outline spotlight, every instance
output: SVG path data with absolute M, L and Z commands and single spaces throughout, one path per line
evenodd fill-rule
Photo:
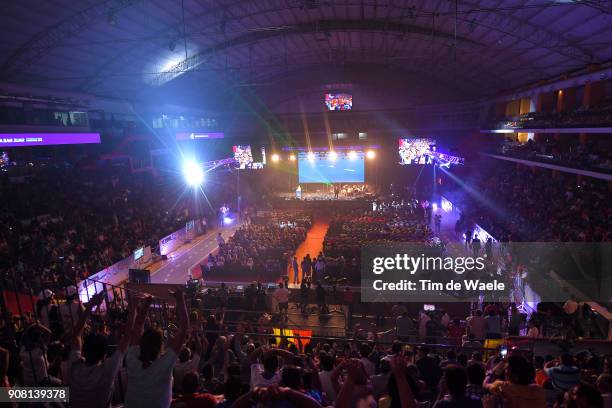
M 271 158 L 273 162 L 277 162 L 281 159 L 280 158 L 278 154 L 273 154 L 271 157 Z
M 188 185 L 195 187 L 201 185 L 204 180 L 204 173 L 200 165 L 193 161 L 187 161 L 183 166 L 182 171 L 183 169 L 183 174 Z
M 372 150 L 368 150 L 366 153 L 366 157 L 369 159 L 374 159 L 376 157 L 376 153 Z
M 328 155 L 328 158 L 333 161 L 335 161 L 336 160 L 338 156 L 336 152 L 334 151 L 330 151 Z
M 307 157 L 309 161 L 314 161 L 315 157 L 314 153 L 312 152 L 308 152 Z
M 355 151 L 349 151 L 348 153 L 348 157 L 350 160 L 354 160 L 357 159 L 357 152 Z
M 296 160 L 296 156 L 293 154 L 292 153 L 289 157 L 290 162 L 291 161 L 295 161 Z

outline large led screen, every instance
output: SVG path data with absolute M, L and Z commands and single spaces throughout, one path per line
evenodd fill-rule
M 326 152 L 300 152 L 298 155 L 298 171 L 300 183 L 363 183 L 365 178 L 364 153 L 351 151 L 334 153 Z
M 238 164 L 239 169 L 263 169 L 266 164 L 266 159 L 265 148 L 263 145 L 261 148 L 261 162 L 255 162 L 250 145 L 236 145 L 232 147 L 234 158 Z
M 352 109 L 352 95 L 344 93 L 325 93 L 325 104 L 328 110 L 333 111 L 344 111 Z
M 398 150 L 400 158 L 400 164 L 404 165 L 415 164 L 427 164 L 431 163 L 431 156 L 427 154 L 430 150 L 431 146 L 436 144 L 436 140 L 425 138 L 412 138 L 410 139 L 399 139 L 399 146 Z
M 85 144 L 100 143 L 100 137 L 99 133 L 28 133 L 14 134 L 0 133 L 0 147 L 16 147 L 37 146 L 54 145 L 77 144 Z

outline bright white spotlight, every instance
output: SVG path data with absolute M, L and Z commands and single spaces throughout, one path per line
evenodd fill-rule
M 372 159 L 376 157 L 376 153 L 372 150 L 368 150 L 366 153 L 366 157 L 369 159 Z
M 314 161 L 315 157 L 314 153 L 312 152 L 308 152 L 307 157 L 309 161 Z
M 350 160 L 354 160 L 357 159 L 357 152 L 355 151 L 349 151 L 348 153 L 348 157 Z
M 336 152 L 334 151 L 330 151 L 328 155 L 328 158 L 333 161 L 335 161 L 336 160 L 338 156 Z
M 191 186 L 194 187 L 201 185 L 204 180 L 204 173 L 200 165 L 193 161 L 187 161 L 183 166 L 183 174 L 187 183 Z
M 271 158 L 273 162 L 277 162 L 281 159 L 280 158 L 278 154 L 273 154 L 271 157 Z
M 293 154 L 292 153 L 289 157 L 290 162 L 291 161 L 295 161 L 296 160 L 296 156 Z

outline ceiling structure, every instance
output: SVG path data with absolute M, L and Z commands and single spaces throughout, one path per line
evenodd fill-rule
M 359 74 L 352 77 L 351 82 L 368 75 L 377 76 L 384 69 L 431 86 L 441 84 L 458 94 L 473 96 L 489 95 L 582 68 L 591 63 L 603 63 L 612 60 L 612 1 L 476 0 L 122 0 L 39 1 L 25 0 L 4 3 L 0 17 L 3 34 L 0 38 L 0 81 L 27 85 L 126 98 L 180 86 L 192 90 L 211 88 L 263 92 L 280 78 L 311 77 L 312 86 L 326 83 L 325 70 L 348 72 L 354 67 L 360 67 Z

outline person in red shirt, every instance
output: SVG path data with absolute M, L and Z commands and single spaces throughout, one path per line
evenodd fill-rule
M 198 373 L 194 371 L 186 374 L 183 378 L 182 385 L 184 393 L 181 397 L 174 399 L 171 405 L 171 408 L 213 408 L 217 403 L 217 401 L 213 395 L 208 393 L 198 393 L 200 379 Z

